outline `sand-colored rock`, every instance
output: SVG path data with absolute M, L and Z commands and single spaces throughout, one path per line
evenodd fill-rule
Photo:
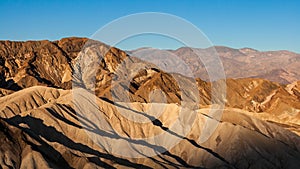
M 299 167 L 300 151 L 300 93 L 299 82 L 289 83 L 297 77 L 294 70 L 297 65 L 297 55 L 286 51 L 274 52 L 261 52 L 251 49 L 234 50 L 229 48 L 217 47 L 222 59 L 231 64 L 225 66 L 226 71 L 236 77 L 238 72 L 232 68 L 242 66 L 243 61 L 250 63 L 256 57 L 264 61 L 270 61 L 262 55 L 275 59 L 279 56 L 289 56 L 289 60 L 283 63 L 292 66 L 289 70 L 275 71 L 265 77 L 269 79 L 269 75 L 281 78 L 273 81 L 288 82 L 287 85 L 256 78 L 226 79 L 211 82 L 161 70 L 158 66 L 128 54 L 118 48 L 111 48 L 103 43 L 82 38 L 66 38 L 58 41 L 0 42 L 0 143 L 0 168 L 242 168 L 295 168 Z M 183 48 L 172 52 L 185 56 L 192 51 Z M 249 69 L 259 72 L 263 67 L 254 69 L 252 65 L 247 65 Z M 212 115 L 220 110 L 224 112 L 221 114 Z M 226 92 L 221 89 L 225 86 Z
M 118 157 L 108 152 L 118 149 L 117 145 L 112 143 L 112 139 L 119 136 L 121 140 L 127 138 L 145 138 L 165 132 L 164 127 L 169 128 L 176 119 L 176 111 L 180 107 L 175 104 L 149 103 L 130 103 L 129 113 L 141 112 L 141 117 L 154 114 L 145 114 L 147 107 L 158 105 L 165 107 L 163 114 L 157 118 L 161 123 L 154 123 L 150 122 L 143 124 L 132 121 L 118 113 L 117 109 L 123 109 L 124 104 L 114 105 L 109 102 L 97 98 L 96 103 L 103 114 L 105 119 L 117 133 L 101 135 L 101 131 L 95 136 L 108 138 L 100 143 L 111 146 L 112 150 L 106 150 L 97 144 L 88 133 L 86 129 L 96 124 L 95 120 L 82 123 L 84 112 L 75 112 L 73 95 L 71 91 L 42 87 L 31 87 L 0 98 L 1 116 L 1 124 L 5 126 L 2 131 L 6 133 L 5 137 L 10 138 L 11 144 L 5 144 L 7 151 L 1 151 L 1 155 L 7 156 L 6 162 L 1 163 L 2 167 L 11 165 L 17 168 L 31 168 L 35 166 L 52 167 L 59 163 L 61 168 L 68 167 L 81 168 L 85 166 L 106 167 L 134 167 L 138 168 L 147 166 L 156 168 L 180 166 L 184 168 L 189 167 L 202 167 L 209 168 L 213 167 L 238 168 L 263 168 L 267 166 L 273 168 L 293 168 L 298 165 L 300 156 L 299 136 L 273 123 L 266 122 L 252 116 L 250 112 L 229 108 L 225 109 L 221 121 L 216 130 L 207 141 L 200 143 L 198 139 L 203 127 L 209 108 L 199 109 L 192 127 L 186 137 L 174 135 L 182 140 L 168 151 L 158 156 L 139 158 Z M 88 97 L 93 95 L 85 92 L 84 96 Z M 17 153 L 23 156 L 12 156 Z M 149 148 L 151 145 L 143 145 Z M 9 133 L 12 138 L 6 135 Z

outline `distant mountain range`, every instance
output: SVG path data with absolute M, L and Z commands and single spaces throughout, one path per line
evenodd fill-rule
M 184 47 L 180 48 L 176 50 L 163 50 L 155 49 L 155 55 L 161 55 L 167 51 L 175 55 L 180 59 L 189 64 L 189 66 L 195 77 L 198 77 L 204 80 L 208 80 L 209 79 L 204 65 L 198 57 L 189 57 L 198 53 L 199 57 L 206 55 L 218 55 L 222 62 L 227 79 L 228 78 L 262 78 L 283 84 L 291 83 L 300 79 L 300 74 L 298 70 L 300 66 L 300 54 L 284 50 L 280 51 L 260 51 L 253 49 L 249 48 L 235 49 L 227 47 L 221 46 L 215 46 L 210 48 L 204 49 Z M 145 50 L 145 48 L 142 48 L 127 52 L 130 54 L 134 54 L 142 50 Z
M 298 70 L 300 63 L 300 55 L 286 51 L 260 52 L 249 48 L 235 49 L 224 47 L 214 47 L 223 62 L 226 78 L 210 82 L 204 65 L 197 60 L 190 60 L 193 53 L 189 47 L 169 51 L 191 65 L 195 78 L 180 74 L 167 72 L 160 69 L 155 64 L 146 62 L 134 55 L 142 49 L 126 52 L 103 43 L 85 38 L 65 38 L 57 41 L 34 41 L 22 42 L 0 41 L 0 168 L 235 168 L 242 169 L 251 168 L 255 169 L 274 168 L 296 168 L 300 166 L 300 82 Z M 127 157 L 119 156 L 111 152 L 123 150 L 128 151 L 123 147 L 113 143 L 117 140 L 126 141 L 127 137 L 134 139 L 151 137 L 166 132 L 174 137 L 182 139 L 179 143 L 169 149 L 140 141 L 135 141 L 134 145 L 153 150 L 166 149 L 163 153 L 149 157 L 141 152 L 142 158 Z M 86 118 L 87 113 L 73 100 L 76 92 L 83 96 L 83 101 L 88 101 L 96 94 L 94 106 L 104 115 L 101 119 L 106 121 L 116 132 L 110 132 L 99 130 L 96 118 L 91 120 Z M 183 109 L 189 112 L 196 112 L 195 121 L 185 137 L 172 131 L 172 125 L 176 118 L 182 121 L 189 119 L 189 115 L 179 118 L 179 112 Z M 215 123 L 219 123 L 212 135 L 204 142 L 199 141 L 200 134 L 205 133 L 204 122 L 209 120 Z M 224 111 L 220 119 L 209 113 L 214 107 L 224 105 Z M 148 123 L 139 123 L 128 119 L 135 114 L 152 121 Z M 92 133 L 99 138 L 104 138 L 101 145 L 95 143 L 88 133 Z M 209 56 L 211 49 L 193 49 Z M 220 90 L 222 82 L 226 84 L 224 93 Z M 127 116 L 121 115 L 119 111 L 128 111 Z M 158 56 L 165 51 L 156 50 Z M 156 117 L 157 111 L 163 111 L 161 115 Z M 168 138 L 156 141 L 169 142 Z M 179 64 L 178 69 L 183 69 Z

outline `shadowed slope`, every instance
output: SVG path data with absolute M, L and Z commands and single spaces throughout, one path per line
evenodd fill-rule
M 152 117 L 141 111 L 141 115 L 154 119 L 153 123 L 140 124 L 130 121 L 117 113 L 116 106 L 123 110 L 122 105 L 113 105 L 110 103 L 97 98 L 97 103 L 105 116 L 111 118 L 105 118 L 114 128 L 119 134 L 115 132 L 111 133 L 100 129 L 95 122 L 89 121 L 88 117 L 83 117 L 81 112 L 75 112 L 73 107 L 71 91 L 66 91 L 44 87 L 33 87 L 14 93 L 11 97 L 10 95 L 0 98 L 0 104 L 5 106 L 1 106 L 1 113 L 2 127 L 5 134 L 3 136 L 20 145 L 19 147 L 14 147 L 13 144 L 6 144 L 7 149 L 11 152 L 18 152 L 25 155 L 21 157 L 8 156 L 14 161 L 13 166 L 17 166 L 34 165 L 25 160 L 29 158 L 39 163 L 43 163 L 49 167 L 58 162 L 66 167 L 70 166 L 76 168 L 80 167 L 97 166 L 116 167 L 125 166 L 137 168 L 148 166 L 156 168 L 185 167 L 203 167 L 205 168 L 226 166 L 236 168 L 263 168 L 267 166 L 274 168 L 284 167 L 285 168 L 293 168 L 297 163 L 300 157 L 299 146 L 300 140 L 298 136 L 276 125 L 251 117 L 249 112 L 242 112 L 238 110 L 229 108 L 225 110 L 222 121 L 212 136 L 204 143 L 198 143 L 198 137 L 201 133 L 202 125 L 208 117 L 205 115 L 210 109 L 200 109 L 196 120 L 191 130 L 187 136 L 182 136 L 175 133 L 171 130 L 168 131 L 174 136 L 182 139 L 178 145 L 158 156 L 148 157 L 137 159 L 118 157 L 105 151 L 105 148 L 93 143 L 86 131 L 94 133 L 99 136 L 111 139 L 117 138 L 126 140 L 128 136 L 131 138 L 146 137 L 163 132 L 167 131 L 172 122 L 168 117 L 177 117 L 170 114 L 175 114 L 178 107 L 176 104 L 165 105 L 167 109 L 159 118 Z M 138 109 L 127 109 L 133 113 L 140 108 L 147 106 L 149 104 L 141 103 L 130 103 Z M 146 142 L 138 142 L 133 144 L 140 144 L 154 149 L 159 148 Z M 15 131 L 21 132 L 25 137 L 15 138 L 15 134 L 8 134 Z M 31 153 L 25 153 L 28 151 L 26 147 L 31 147 Z M 103 145 L 110 143 L 104 141 Z M 8 151 L 1 151 L 2 154 Z M 11 102 L 18 104 L 8 104 Z M 16 105 L 25 105 L 20 107 Z

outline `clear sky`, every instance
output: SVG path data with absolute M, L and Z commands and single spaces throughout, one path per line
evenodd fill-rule
M 55 40 L 70 36 L 89 37 L 97 31 L 101 27 L 117 18 L 134 13 L 147 12 L 160 12 L 173 14 L 183 18 L 191 22 L 204 32 L 214 45 L 221 45 L 236 48 L 248 47 L 260 50 L 289 50 L 300 53 L 300 0 L 291 0 L 287 1 L 281 0 L 221 0 L 183 0 L 179 1 L 171 0 L 133 0 L 123 1 L 105 0 L 101 1 L 85 0 L 80 1 L 74 0 L 65 1 L 27 0 L 0 0 L 0 39 L 5 40 L 37 40 L 44 39 Z

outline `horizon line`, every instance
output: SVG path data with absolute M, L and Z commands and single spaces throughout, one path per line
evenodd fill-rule
M 207 49 L 213 47 L 222 47 L 229 48 L 235 50 L 248 49 L 255 50 L 259 52 L 274 52 L 285 51 L 293 53 L 298 54 L 300 55 L 300 51 L 297 51 L 285 49 L 259 49 L 252 47 L 247 46 L 243 47 L 233 47 L 229 45 L 219 44 L 214 44 L 208 47 L 204 48 L 194 47 L 184 46 L 169 48 L 160 48 L 148 46 L 142 46 L 134 48 L 122 48 L 117 46 L 111 46 L 111 45 L 104 42 L 96 39 L 92 39 L 84 36 L 67 36 L 57 39 L 50 39 L 52 38 L 46 39 L 43 38 L 39 39 L 21 39 L 23 40 L 15 39 L 4 39 L 0 38 L 0 42 L 3 41 L 18 42 L 22 42 L 41 41 L 48 41 L 53 42 L 63 40 L 61 39 L 79 38 L 98 41 L 106 44 L 112 47 L 115 47 L 120 49 L 124 51 L 131 51 L 138 50 L 144 48 L 150 48 L 162 50 L 177 50 L 181 48 L 188 48 L 203 49 Z

